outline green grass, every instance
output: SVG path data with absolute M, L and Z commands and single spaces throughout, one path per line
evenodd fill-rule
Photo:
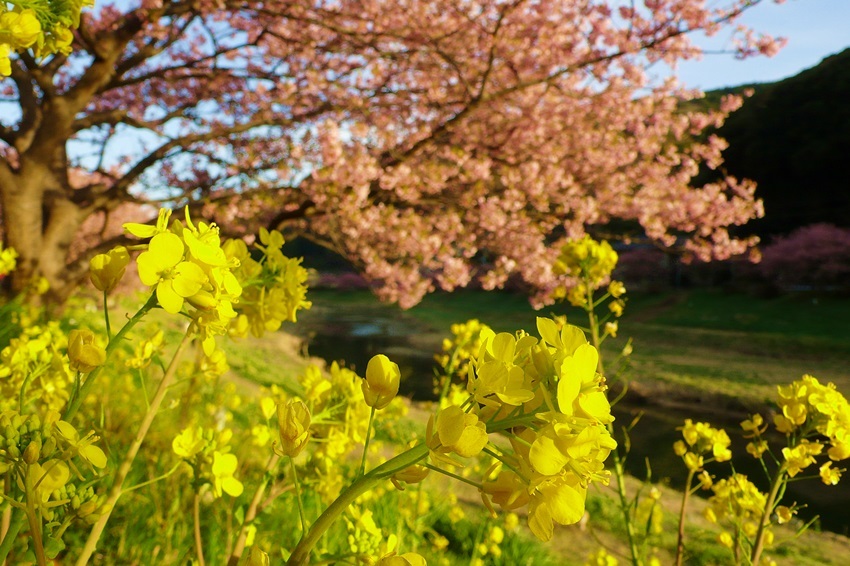
M 789 382 L 808 372 L 825 381 L 833 381 L 844 391 L 850 390 L 850 309 L 850 298 L 791 295 L 767 299 L 712 290 L 630 295 L 618 336 L 602 346 L 609 359 L 618 353 L 631 337 L 634 346 L 629 377 L 650 396 L 659 388 L 667 394 L 682 390 L 692 395 L 700 391 L 739 399 L 750 405 L 762 404 L 774 395 L 776 385 Z M 426 297 L 421 304 L 407 311 L 379 303 L 368 291 L 343 292 L 318 290 L 311 293 L 317 313 L 305 313 L 304 318 L 353 311 L 393 318 L 395 322 L 416 327 L 416 347 L 436 352 L 443 337 L 448 335 L 452 323 L 478 318 L 498 331 L 535 330 L 535 317 L 566 313 L 569 321 L 580 325 L 585 323 L 584 313 L 563 303 L 535 311 L 524 296 L 505 292 L 462 291 L 454 293 L 435 293 Z

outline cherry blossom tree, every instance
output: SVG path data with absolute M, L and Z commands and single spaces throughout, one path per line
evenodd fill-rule
M 723 258 L 746 251 L 754 241 L 734 239 L 726 229 L 762 214 L 752 183 L 731 178 L 699 187 L 689 185 L 701 166 L 721 168 L 723 140 L 703 132 L 719 124 L 740 101 L 730 97 L 716 112 L 685 111 L 681 102 L 701 96 L 669 77 L 677 62 L 702 56 L 691 35 L 727 33 L 738 57 L 775 53 L 781 42 L 738 25 L 741 13 L 767 0 L 729 0 L 707 4 L 701 0 L 405 0 L 313 0 L 229 1 L 128 0 L 85 11 L 70 54 L 38 59 L 26 51 L 11 55 L 11 75 L 0 83 L 0 188 L 6 243 L 20 252 L 16 286 L 38 274 L 45 276 L 60 299 L 83 277 L 90 254 L 120 242 L 122 235 L 106 233 L 84 250 L 69 254 L 84 222 L 95 214 L 106 227 L 113 212 L 164 202 L 193 208 L 235 235 L 246 234 L 259 223 L 311 238 L 349 258 L 386 298 L 410 306 L 435 287 L 450 289 L 467 284 L 475 272 L 489 289 L 516 273 L 543 298 L 556 282 L 550 266 L 557 244 L 590 228 L 642 233 L 665 244 L 681 243 L 700 258 Z

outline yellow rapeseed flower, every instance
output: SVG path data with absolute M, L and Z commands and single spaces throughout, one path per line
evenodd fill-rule
M 182 458 L 190 461 L 205 448 L 206 442 L 203 436 L 203 429 L 200 427 L 189 427 L 185 429 L 173 439 L 172 448 L 175 454 Z
M 236 456 L 232 454 L 224 454 L 215 450 L 213 456 L 212 473 L 214 477 L 213 487 L 213 491 L 216 497 L 221 497 L 223 492 L 228 494 L 234 497 L 238 497 L 242 493 L 244 488 L 242 483 L 233 476 L 238 466 L 238 462 Z
M 367 405 L 376 409 L 381 409 L 387 406 L 397 394 L 400 382 L 400 371 L 398 365 L 392 362 L 382 353 L 371 358 L 367 365 L 366 376 L 361 385 L 365 401 Z
M 87 373 L 104 364 L 106 359 L 106 350 L 96 344 L 94 333 L 89 330 L 83 329 L 75 329 L 70 332 L 68 340 L 68 354 L 70 369 L 73 371 L 78 371 L 82 373 Z
M 25 49 L 30 47 L 42 36 L 42 29 L 34 11 L 31 9 L 25 9 L 18 11 L 5 12 L 0 16 L 0 38 L 7 42 L 17 49 Z
M 61 435 L 72 449 L 83 459 L 98 468 L 104 468 L 107 463 L 107 458 L 103 450 L 93 444 L 98 438 L 91 433 L 82 438 L 74 427 L 70 423 L 60 420 L 54 424 Z
M 834 469 L 831 467 L 833 463 L 832 461 L 828 461 L 822 465 L 819 470 L 819 474 L 824 484 L 829 485 L 836 485 L 840 481 L 842 470 L 838 469 Z
M 99 254 L 93 257 L 90 261 L 90 278 L 94 286 L 99 290 L 108 293 L 115 289 L 117 285 L 123 277 L 127 266 L 130 260 L 129 254 L 127 250 L 124 246 L 119 246 L 114 248 L 105 254 Z
M 471 457 L 480 453 L 488 441 L 485 423 L 480 422 L 477 415 L 466 413 L 458 406 L 449 406 L 438 413 L 435 426 L 432 419 L 429 423 L 427 435 L 429 447 L 433 454 L 455 453 L 463 457 Z
M 280 438 L 281 442 L 280 451 L 283 455 L 294 458 L 302 451 L 309 441 L 310 435 L 311 416 L 309 410 L 302 400 L 293 399 L 285 404 L 279 404 L 277 410 Z
M 140 280 L 146 285 L 156 286 L 157 299 L 164 310 L 172 314 L 179 313 L 185 300 L 200 291 L 207 278 L 200 266 L 190 261 L 183 261 L 184 245 L 178 236 L 169 232 L 164 232 L 155 235 L 150 242 L 148 251 L 141 253 L 137 260 Z

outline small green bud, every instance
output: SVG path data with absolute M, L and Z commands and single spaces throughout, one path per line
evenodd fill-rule
M 29 443 L 24 452 L 23 457 L 24 462 L 28 464 L 33 464 L 37 462 L 39 458 L 42 446 L 40 439 L 36 438 Z

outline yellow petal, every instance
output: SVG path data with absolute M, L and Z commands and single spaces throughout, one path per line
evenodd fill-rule
M 552 518 L 556 522 L 563 525 L 567 525 L 574 524 L 580 521 L 583 516 L 585 511 L 586 489 L 577 484 L 574 486 L 565 483 L 555 486 L 544 486 L 541 490 Z
M 183 305 L 184 299 L 174 291 L 170 279 L 159 283 L 156 288 L 157 298 L 161 307 L 168 312 L 172 314 L 178 313 L 181 309 Z
M 243 493 L 244 487 L 242 483 L 238 480 L 232 477 L 225 477 L 221 482 L 221 487 L 224 492 L 234 497 L 237 497 Z
M 174 291 L 183 298 L 190 297 L 198 293 L 205 282 L 207 278 L 202 268 L 194 263 L 185 261 L 179 263 L 174 270 L 175 275 L 172 283 Z
M 568 458 L 558 448 L 554 434 L 539 434 L 529 450 L 529 460 L 535 470 L 544 475 L 554 475 L 559 473 L 567 462 Z
M 597 391 L 579 396 L 579 405 L 584 412 L 601 423 L 606 424 L 614 420 L 611 411 L 610 405 L 604 392 Z
M 94 466 L 98 468 L 104 468 L 107 463 L 107 458 L 104 452 L 98 447 L 90 444 L 81 450 L 81 455 Z

